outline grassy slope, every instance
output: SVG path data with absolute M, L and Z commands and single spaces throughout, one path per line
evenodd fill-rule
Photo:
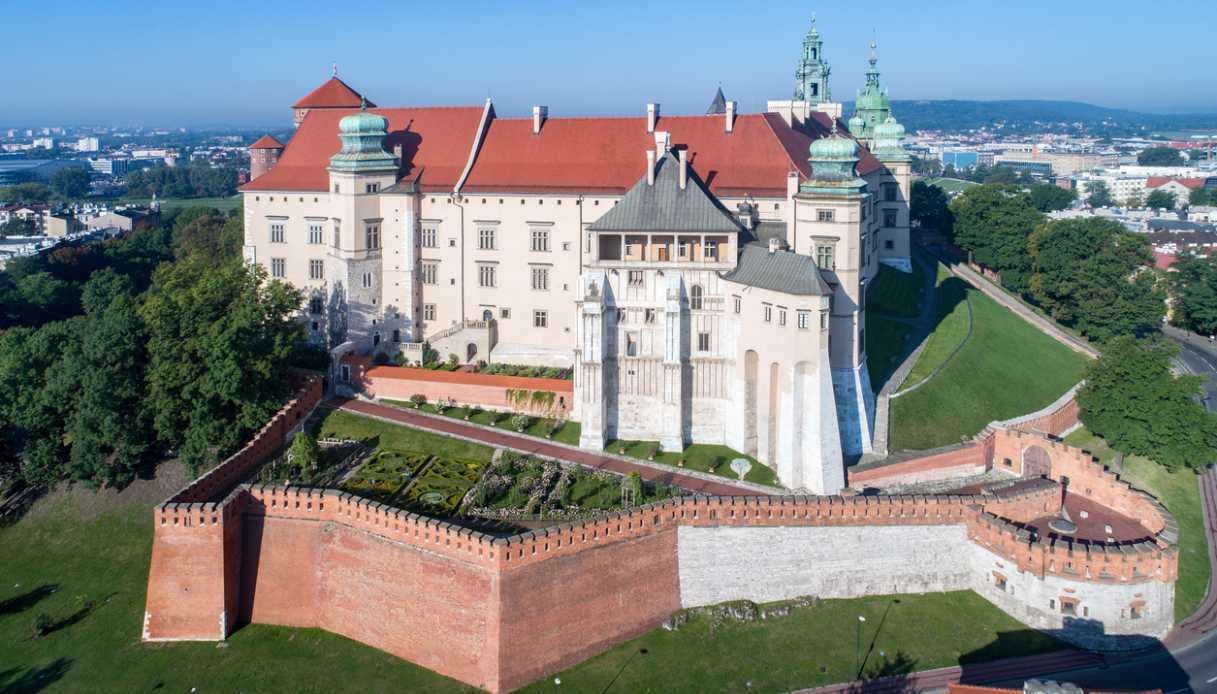
M 160 200 L 162 212 L 198 206 L 215 208 L 225 212 L 236 209 L 243 203 L 243 197 L 239 194 L 229 197 L 179 198 L 169 198 Z M 131 204 L 146 205 L 150 203 L 150 198 L 123 198 L 117 201 L 121 204 Z
M 1031 412 L 1051 403 L 1081 379 L 1087 362 L 1085 358 L 1060 344 L 969 285 L 967 290 L 973 313 L 973 336 L 932 381 L 915 391 L 892 401 L 891 446 L 893 450 L 919 450 L 959 442 L 962 437 L 977 434 L 988 422 Z
M 937 179 L 923 179 L 928 183 L 939 187 L 948 193 L 955 192 L 959 192 L 978 184 L 974 182 L 961 179 L 945 178 L 939 178 Z
M 875 279 L 866 291 L 867 311 L 875 311 L 885 314 L 909 318 L 915 318 L 920 314 L 924 280 L 922 268 L 918 263 L 912 263 L 912 273 L 906 273 L 885 265 L 880 265 L 879 271 Z
M 963 341 L 967 335 L 969 323 L 968 305 L 965 300 L 966 292 L 966 282 L 953 276 L 943 264 L 937 264 L 937 310 L 936 325 L 934 330 L 927 339 L 927 344 L 905 380 L 905 384 L 911 385 L 919 382 L 940 366 Z
M 872 387 L 876 392 L 882 389 L 887 380 L 900 364 L 900 359 L 904 354 L 913 330 L 913 326 L 886 318 L 876 313 L 868 311 L 865 315 L 867 366 Z
M 815 607 L 797 610 L 789 616 L 748 623 L 729 622 L 715 628 L 707 617 L 698 617 L 676 631 L 658 629 L 559 674 L 561 691 L 594 692 L 612 691 L 627 692 L 777 692 L 850 680 L 856 672 L 856 643 L 859 614 L 867 617 L 861 631 L 863 654 L 872 648 L 864 671 L 871 673 L 884 662 L 878 652 L 884 651 L 889 662 L 898 659 L 911 671 L 1056 650 L 1064 646 L 1050 637 L 1027 629 L 971 591 L 948 593 L 826 601 Z M 522 691 L 546 692 L 555 690 L 553 678 L 544 678 Z
M 33 513 L 11 527 L 0 529 L 4 557 L 0 564 L 0 691 L 111 692 L 163 691 L 184 692 L 290 691 L 306 692 L 409 690 L 435 692 L 462 692 L 475 690 L 372 648 L 319 630 L 254 625 L 237 630 L 223 649 L 212 643 L 179 643 L 148 645 L 139 643 L 152 538 L 151 500 L 124 500 L 129 491 L 106 505 L 109 510 L 94 518 L 79 511 L 74 502 L 94 493 L 79 489 L 67 498 L 44 499 L 34 511 L 49 509 L 48 501 L 55 501 L 55 512 Z M 97 605 L 69 624 L 38 640 L 29 639 L 34 619 L 41 612 L 60 622 L 79 612 L 86 600 Z M 45 586 L 55 590 L 30 605 L 12 600 Z
M 1180 529 L 1179 577 L 1176 586 L 1175 614 L 1178 621 L 1189 615 L 1203 600 L 1210 579 L 1211 567 L 1208 560 L 1198 479 L 1191 471 L 1170 472 L 1148 459 L 1138 456 L 1127 456 L 1125 460 L 1122 476 L 1135 486 L 1154 494 L 1175 517 Z M 1110 465 L 1116 454 L 1105 441 L 1083 428 L 1066 437 L 1065 442 L 1086 449 L 1105 464 Z

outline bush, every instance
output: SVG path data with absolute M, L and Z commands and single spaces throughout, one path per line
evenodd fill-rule
M 459 365 L 460 361 L 458 355 L 450 353 L 448 356 L 447 363 L 450 368 L 455 368 Z
M 512 417 L 511 420 L 512 427 L 518 432 L 523 432 L 533 424 L 534 418 L 530 416 L 522 414 L 517 414 Z
M 46 612 L 41 612 L 33 619 L 31 630 L 32 638 L 37 639 L 46 636 L 52 628 L 53 622 L 50 616 Z
M 416 408 L 420 408 L 426 404 L 427 400 L 426 396 L 421 394 L 414 394 L 410 396 L 409 400 Z
M 386 353 L 382 352 L 378 352 L 372 357 L 373 364 L 378 365 L 384 365 L 389 363 L 390 359 Z

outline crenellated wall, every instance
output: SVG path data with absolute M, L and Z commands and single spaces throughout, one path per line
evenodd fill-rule
M 1086 542 L 1038 536 L 1023 525 L 1058 508 L 1059 484 L 1033 478 L 996 492 L 962 495 L 682 497 L 592 519 L 500 538 L 333 490 L 275 486 L 243 486 L 225 494 L 225 482 L 193 483 L 188 490 L 218 489 L 221 501 L 168 502 L 158 507 L 143 638 L 223 640 L 236 623 L 254 622 L 322 628 L 364 642 L 464 682 L 496 692 L 513 690 L 650 630 L 679 608 L 737 599 L 767 601 L 809 594 L 832 597 L 972 588 L 1023 622 L 1085 645 L 1113 647 L 1120 635 L 1162 636 L 1171 627 L 1177 560 L 1172 519 L 1157 502 L 1126 484 L 1078 451 L 1033 433 L 996 429 L 989 444 L 998 456 L 1039 445 L 1047 455 L 1050 477 L 1070 476 L 1070 492 L 1089 496 L 1141 521 L 1153 536 L 1115 543 Z M 309 400 L 297 398 L 281 412 L 286 427 Z M 246 471 L 251 454 L 225 462 Z M 213 480 L 241 479 L 236 471 L 220 470 Z M 269 427 L 259 434 L 279 438 L 282 428 Z

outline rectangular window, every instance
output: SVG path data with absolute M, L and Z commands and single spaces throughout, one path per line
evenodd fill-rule
M 363 288 L 371 288 L 373 282 L 372 273 L 364 273 L 362 277 L 362 284 Z
M 437 263 L 422 263 L 421 268 L 421 280 L 422 284 L 431 285 L 437 284 Z
M 885 249 L 890 250 L 894 249 L 894 244 L 893 240 L 884 240 L 884 245 Z
M 705 244 L 703 256 L 706 261 L 719 261 L 718 252 L 718 242 L 713 240 L 707 240 Z
M 810 312 L 805 310 L 799 310 L 797 313 L 797 327 L 801 330 L 805 330 L 809 328 L 810 322 Z
M 817 222 L 834 222 L 834 210 L 830 209 L 817 209 Z
M 511 315 L 511 309 L 505 307 L 500 309 L 500 319 L 510 319 Z
M 533 290 L 546 291 L 549 289 L 549 269 L 544 267 L 533 267 L 531 270 L 531 285 Z
M 428 303 L 423 305 L 423 319 L 426 321 L 432 321 L 436 320 L 436 305 L 434 304 Z
M 333 193 L 335 194 L 339 194 L 340 192 L 340 186 L 338 183 L 334 183 L 333 188 Z
M 479 250 L 494 250 L 496 247 L 496 229 L 493 227 L 480 227 L 478 230 L 479 235 L 478 240 L 478 246 Z
M 311 259 L 309 262 L 309 278 L 313 280 L 321 280 L 324 276 L 324 261 L 316 259 Z
M 626 333 L 626 356 L 633 357 L 638 355 L 638 337 L 636 333 Z
M 569 251 L 570 249 L 570 242 L 563 242 L 562 245 L 562 250 L 565 251 Z
M 644 310 L 644 320 L 646 324 L 652 324 L 656 323 L 657 313 L 656 309 L 648 308 Z
M 738 296 L 733 296 L 734 307 L 734 311 L 736 314 L 740 314 L 742 309 L 742 299 Z
M 321 314 L 323 311 L 323 300 L 319 297 L 314 297 L 310 299 L 309 308 L 309 312 L 312 314 Z
M 310 244 L 323 244 L 323 225 L 319 224 L 309 224 L 309 234 L 308 239 Z
M 549 239 L 549 231 L 542 229 L 531 229 L 530 246 L 530 250 L 536 252 L 547 252 L 550 250 Z
M 366 183 L 365 186 L 365 193 L 375 193 L 379 191 L 379 183 Z
M 367 250 L 374 250 L 380 248 L 380 228 L 379 224 L 370 224 L 365 227 L 365 246 Z
M 634 287 L 639 287 L 643 286 L 644 280 L 644 273 L 640 270 L 629 270 L 627 277 L 628 285 Z
M 827 329 L 829 324 L 829 311 L 820 311 L 820 329 L 823 330 Z
M 479 275 L 479 286 L 489 288 L 497 287 L 496 266 L 492 265 L 481 265 L 478 267 Z
M 897 224 L 897 212 L 894 210 L 885 210 L 883 214 L 883 223 L 885 227 L 895 227 Z
M 698 350 L 702 352 L 706 352 L 710 351 L 710 334 L 703 332 L 698 334 Z
M 763 304 L 763 318 L 764 322 L 768 323 L 772 322 L 772 305 L 768 304 Z
M 898 184 L 889 182 L 883 184 L 884 201 L 893 202 L 897 200 L 898 192 Z
M 835 270 L 834 246 L 829 243 L 822 243 L 815 246 L 816 256 L 816 263 L 822 269 Z
M 544 310 L 534 310 L 533 315 L 533 323 L 535 328 L 546 328 L 548 325 L 548 312 Z
M 271 276 L 277 278 L 281 278 L 285 276 L 285 259 L 281 258 L 271 258 Z
M 270 242 L 275 243 L 285 243 L 285 225 L 282 223 L 272 223 L 270 226 Z
M 1077 612 L 1075 602 L 1062 600 L 1060 603 L 1061 612 L 1062 614 L 1076 616 Z
M 780 326 L 786 326 L 786 317 L 787 311 L 783 308 L 779 308 L 778 313 L 778 322 Z
M 438 232 L 437 227 L 433 225 L 424 225 L 421 230 L 421 238 L 420 243 L 421 247 L 430 248 L 436 248 Z

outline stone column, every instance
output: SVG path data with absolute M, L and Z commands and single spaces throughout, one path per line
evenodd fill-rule
M 663 397 L 660 418 L 660 446 L 663 451 L 678 452 L 684 449 L 683 425 L 684 417 L 683 368 L 684 342 L 683 334 L 682 285 L 680 273 L 668 273 L 665 306 L 665 330 L 664 355 L 662 368 L 663 378 Z
M 578 303 L 577 344 L 575 394 L 581 417 L 580 447 L 601 450 L 605 447 L 610 403 L 609 399 L 615 395 L 608 392 L 605 386 L 605 372 L 607 357 L 609 322 L 615 311 L 609 304 L 607 278 L 603 272 L 587 272 L 580 277 L 581 299 Z

